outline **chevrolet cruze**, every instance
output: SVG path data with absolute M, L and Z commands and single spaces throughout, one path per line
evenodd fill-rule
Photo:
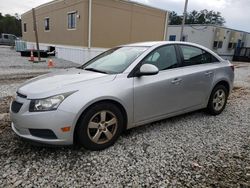
M 90 150 L 100 150 L 108 147 L 113 144 L 124 130 L 162 119 L 205 108 L 211 115 L 218 115 L 224 110 L 228 96 L 233 87 L 234 73 L 234 68 L 230 62 L 223 59 L 210 50 L 197 44 L 181 42 L 147 42 L 120 46 L 109 50 L 94 58 L 80 67 L 63 70 L 58 72 L 40 76 L 26 82 L 18 88 L 16 96 L 11 105 L 12 130 L 21 137 L 41 143 L 59 145 L 66 145 L 77 143 Z

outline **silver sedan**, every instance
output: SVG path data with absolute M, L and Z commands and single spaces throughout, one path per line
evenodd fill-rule
M 117 139 L 123 130 L 128 129 L 155 121 L 204 108 L 212 115 L 218 115 L 224 110 L 228 96 L 233 87 L 234 73 L 234 68 L 230 62 L 223 59 L 209 49 L 196 44 L 181 42 L 146 42 L 120 46 L 109 50 L 101 54 L 80 67 L 65 70 L 41 76 L 28 81 L 18 88 L 16 97 L 11 106 L 12 128 L 17 135 L 27 139 L 47 144 L 66 145 L 78 143 L 90 150 L 100 150 L 111 146 Z

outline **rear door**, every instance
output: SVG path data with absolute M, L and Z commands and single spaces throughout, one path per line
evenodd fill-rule
M 204 50 L 194 46 L 186 45 L 178 45 L 179 47 L 180 53 L 182 57 L 182 86 L 183 92 L 182 105 L 183 109 L 191 108 L 202 105 L 206 105 L 207 100 L 210 95 L 211 88 L 213 83 L 214 74 L 215 72 L 217 59 L 212 55 Z

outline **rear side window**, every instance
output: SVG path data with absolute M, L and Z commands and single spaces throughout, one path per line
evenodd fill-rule
M 183 55 L 183 65 L 186 66 L 196 65 L 209 63 L 218 62 L 218 59 L 213 56 L 213 55 L 206 51 L 202 49 L 196 47 L 184 45 L 180 45 L 180 48 Z
M 143 64 L 151 64 L 157 66 L 160 71 L 163 70 L 164 70 L 177 67 L 179 66 L 177 59 L 176 53 L 174 45 L 169 45 L 165 46 L 158 48 L 152 52 L 143 60 Z
M 9 39 L 9 36 L 8 35 L 4 35 L 4 39 Z

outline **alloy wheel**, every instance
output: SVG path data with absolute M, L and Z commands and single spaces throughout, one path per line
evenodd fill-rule
M 93 116 L 92 117 L 89 122 L 87 131 L 88 135 L 92 142 L 96 143 L 97 144 L 104 144 L 108 142 L 113 138 L 116 133 L 118 124 L 118 122 L 117 118 L 112 112 L 103 110 L 97 113 Z
M 213 106 L 216 111 L 220 111 L 224 106 L 226 99 L 226 95 L 224 91 L 225 90 L 220 89 L 216 91 L 213 98 Z

